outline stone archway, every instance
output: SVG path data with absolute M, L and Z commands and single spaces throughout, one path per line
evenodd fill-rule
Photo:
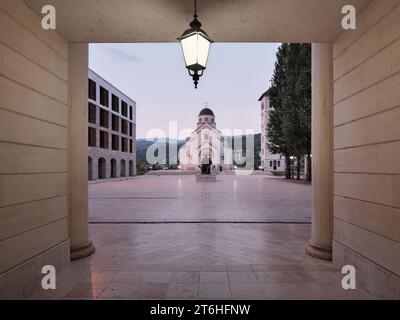
M 91 180 L 93 180 L 93 161 L 91 157 L 88 157 L 88 178 L 89 182 Z
M 101 179 L 106 179 L 106 160 L 104 158 L 100 158 L 98 161 L 98 178 Z
M 116 178 L 117 176 L 117 161 L 115 159 L 111 159 L 110 163 L 111 167 L 111 178 Z
M 121 177 L 125 177 L 126 175 L 126 162 L 123 158 L 120 162 L 120 175 Z
M 129 176 L 133 176 L 134 174 L 134 169 L 133 162 L 131 159 L 129 162 Z

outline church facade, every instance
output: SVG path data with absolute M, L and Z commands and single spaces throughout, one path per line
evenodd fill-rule
M 210 159 L 212 163 L 212 171 L 233 170 L 233 156 L 232 147 L 228 145 L 221 133 L 216 127 L 215 116 L 212 110 L 206 107 L 200 111 L 198 118 L 197 127 L 187 139 L 186 143 L 179 149 L 179 157 L 180 169 L 184 171 L 200 171 L 200 167 L 202 163 L 209 163 Z

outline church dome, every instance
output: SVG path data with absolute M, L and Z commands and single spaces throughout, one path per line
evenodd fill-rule
M 199 114 L 199 116 L 211 116 L 215 117 L 215 116 L 212 110 L 208 108 L 205 108 L 201 110 Z

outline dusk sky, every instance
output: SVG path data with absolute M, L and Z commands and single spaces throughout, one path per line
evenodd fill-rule
M 168 137 L 169 120 L 177 121 L 178 131 L 184 129 L 195 128 L 199 111 L 204 107 L 206 102 L 216 115 L 217 129 L 243 129 L 252 129 L 256 133 L 260 133 L 260 115 L 258 98 L 268 87 L 273 71 L 275 59 L 275 54 L 279 44 L 214 43 L 211 48 L 207 67 L 196 91 L 192 80 L 184 66 L 183 55 L 179 43 L 162 43 L 158 44 L 90 44 L 90 68 L 131 98 L 137 103 L 137 138 L 145 138 L 150 129 L 163 129 Z

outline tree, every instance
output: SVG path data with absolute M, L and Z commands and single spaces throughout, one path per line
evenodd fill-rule
M 267 130 L 269 142 L 269 148 L 272 153 L 281 154 L 285 156 L 286 162 L 286 178 L 291 178 L 290 156 L 295 156 L 297 159 L 297 179 L 300 179 L 300 167 L 303 156 L 306 155 L 310 160 L 311 148 L 311 46 L 308 44 L 284 44 L 278 49 L 276 59 L 275 68 L 269 92 L 272 110 L 271 109 L 269 124 Z M 307 178 L 311 179 L 311 174 Z M 307 170 L 309 174 L 311 170 Z
M 283 105 L 283 90 L 285 86 L 286 78 L 286 61 L 288 48 L 288 44 L 284 43 L 279 48 L 276 57 L 275 68 L 271 82 L 271 86 L 268 92 L 270 100 L 270 106 L 269 119 L 267 128 L 268 148 L 273 154 L 282 154 L 285 158 L 285 164 L 286 170 L 285 175 L 287 179 L 291 179 L 290 153 L 290 149 L 285 140 L 282 131 L 284 118 Z

